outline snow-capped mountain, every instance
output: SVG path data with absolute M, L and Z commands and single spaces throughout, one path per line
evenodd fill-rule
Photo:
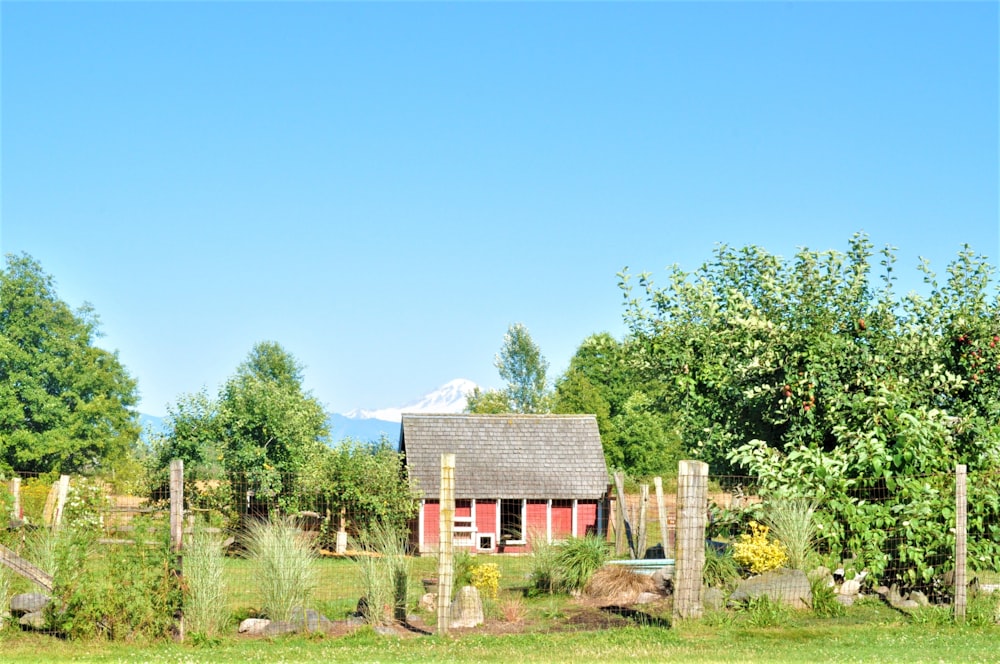
M 353 419 L 375 419 L 390 422 L 400 422 L 403 413 L 460 413 L 465 409 L 468 395 L 477 387 L 472 381 L 465 379 L 455 379 L 415 401 L 401 407 L 393 407 L 374 410 L 356 409 L 344 414 L 345 417 Z

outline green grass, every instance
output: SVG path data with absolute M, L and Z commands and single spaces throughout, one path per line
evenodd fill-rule
M 953 626 L 932 626 L 910 623 L 896 613 L 868 608 L 837 620 L 818 621 L 804 616 L 793 617 L 788 627 L 752 628 L 741 622 L 715 628 L 697 620 L 674 628 L 634 627 L 583 632 L 560 632 L 494 636 L 467 635 L 457 639 L 428 636 L 410 638 L 382 637 L 365 628 L 345 638 L 295 637 L 264 640 L 225 638 L 206 646 L 165 643 L 147 646 L 94 643 L 69 643 L 52 638 L 27 635 L 0 636 L 4 662 L 37 662 L 42 652 L 49 662 L 341 662 L 573 662 L 577 664 L 620 661 L 641 662 L 685 661 L 698 662 L 995 662 L 995 646 L 1000 628 L 975 629 Z

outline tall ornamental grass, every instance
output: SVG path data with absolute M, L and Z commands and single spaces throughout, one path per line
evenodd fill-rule
M 264 613 L 271 619 L 277 621 L 289 621 L 297 607 L 304 608 L 316 585 L 315 555 L 311 547 L 291 520 L 277 519 L 265 521 L 254 521 L 247 528 L 245 534 L 246 557 L 253 563 L 254 577 Z
M 392 621 L 394 617 L 405 619 L 408 579 L 410 571 L 410 561 L 406 554 L 406 534 L 391 525 L 377 522 L 372 524 L 355 538 L 354 548 L 362 553 L 354 559 L 359 569 L 365 593 L 362 614 L 367 623 L 374 625 L 382 625 Z
M 792 497 L 788 498 L 774 498 L 767 504 L 764 520 L 774 537 L 784 546 L 787 557 L 786 565 L 791 568 L 807 571 L 809 560 L 814 552 L 818 531 L 815 515 L 815 503 L 803 497 Z
M 224 575 L 224 556 L 220 538 L 212 534 L 197 530 L 185 546 L 183 564 L 185 586 L 184 599 L 184 615 L 188 631 L 210 637 L 218 635 L 222 630 L 229 617 L 226 585 Z

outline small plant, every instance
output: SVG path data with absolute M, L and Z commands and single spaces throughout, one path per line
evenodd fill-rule
M 966 609 L 966 624 L 973 627 L 986 627 L 996 624 L 998 615 L 998 611 L 1000 611 L 1000 594 L 996 593 L 989 593 L 975 592 L 969 598 Z
M 546 542 L 545 538 L 532 536 L 531 565 L 529 575 L 529 595 L 555 592 L 557 584 L 557 567 L 556 556 L 558 552 L 556 546 Z
M 704 583 L 710 587 L 725 589 L 734 586 L 740 579 L 739 570 L 730 547 L 719 548 L 711 545 L 706 545 L 705 560 L 703 571 Z
M 739 539 L 733 545 L 733 556 L 736 562 L 754 574 L 759 574 L 774 569 L 780 568 L 787 561 L 787 555 L 781 543 L 769 537 L 769 527 L 752 520 L 750 524 L 751 534 L 741 534 Z
M 839 617 L 845 615 L 846 609 L 844 605 L 837 601 L 837 594 L 835 588 L 829 584 L 827 576 L 816 575 L 810 577 L 810 581 L 812 601 L 812 610 L 817 616 L 826 618 Z
M 103 530 L 104 524 L 104 515 L 109 507 L 110 503 L 105 484 L 101 481 L 83 478 L 75 481 L 70 485 L 63 514 L 63 521 L 64 527 L 75 529 L 87 529 L 97 531 Z
M 365 592 L 362 615 L 370 625 L 382 625 L 390 623 L 394 618 L 405 617 L 410 562 L 406 555 L 406 536 L 391 525 L 376 522 L 358 536 L 354 546 L 361 554 L 355 559 L 360 571 Z
M 575 591 L 582 590 L 593 573 L 602 567 L 609 557 L 610 551 L 608 543 L 599 537 L 591 536 L 571 537 L 558 547 L 555 557 L 557 579 L 559 588 L 566 591 Z
M 765 521 L 776 539 L 781 542 L 787 555 L 787 566 L 794 569 L 806 570 L 809 559 L 813 553 L 818 530 L 815 518 L 815 503 L 804 498 L 776 498 L 768 503 L 765 512 Z
M 504 620 L 509 623 L 518 623 L 524 620 L 527 611 L 523 602 L 518 597 L 511 597 L 502 601 L 499 606 L 502 615 Z
M 790 610 L 781 600 L 775 600 L 765 595 L 748 599 L 745 609 L 747 613 L 747 624 L 753 627 L 762 628 L 780 626 L 786 624 L 790 616 Z
M 197 530 L 185 546 L 183 562 L 185 586 L 184 601 L 184 614 L 187 628 L 191 633 L 210 638 L 219 634 L 228 618 L 224 572 L 224 558 L 221 542 L 217 536 Z
M 261 598 L 263 610 L 270 619 L 278 621 L 289 621 L 295 608 L 304 607 L 316 584 L 316 575 L 314 567 L 314 554 L 309 544 L 290 520 L 280 519 L 268 521 L 255 521 L 250 524 L 245 534 L 246 555 L 255 564 L 255 578 Z
M 501 575 L 497 563 L 481 563 L 473 566 L 470 573 L 470 583 L 485 597 L 493 600 L 497 599 Z
M 942 605 L 931 605 L 927 606 L 920 606 L 910 611 L 909 616 L 912 622 L 919 625 L 938 626 L 945 626 L 953 623 L 953 615 L 950 607 Z

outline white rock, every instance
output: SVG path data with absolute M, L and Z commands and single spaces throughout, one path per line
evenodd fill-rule
M 238 631 L 240 633 L 251 635 L 260 635 L 264 633 L 265 629 L 269 626 L 271 622 L 269 619 L 253 618 L 247 618 L 240 623 Z

